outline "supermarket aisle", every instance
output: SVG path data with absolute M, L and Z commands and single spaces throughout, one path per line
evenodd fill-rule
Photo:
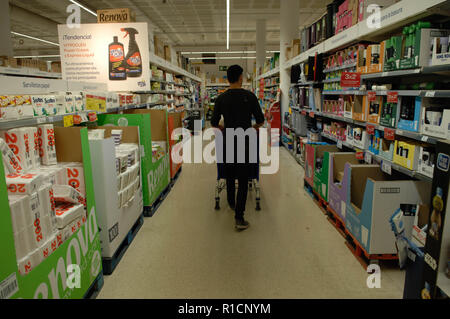
M 394 267 L 390 270 L 382 267 L 381 289 L 369 289 L 366 285 L 367 274 L 345 245 L 344 240 L 328 222 L 325 217 L 302 188 L 303 170 L 283 147 L 281 151 L 281 171 L 275 175 L 262 177 L 261 185 L 262 197 L 262 212 L 254 211 L 254 197 L 250 198 L 247 207 L 247 217 L 252 226 L 247 230 L 238 234 L 234 229 L 233 212 L 225 205 L 226 199 L 222 196 L 222 211 L 214 211 L 214 179 L 217 171 L 214 165 L 200 164 L 185 165 L 179 180 L 153 218 L 146 219 L 144 225 L 112 276 L 107 276 L 100 298 L 401 298 L 403 289 L 403 274 Z

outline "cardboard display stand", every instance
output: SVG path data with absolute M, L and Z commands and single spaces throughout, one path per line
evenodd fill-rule
M 182 155 L 182 149 L 179 153 L 177 148 L 182 147 L 182 143 L 178 143 L 180 142 L 172 139 L 172 133 L 177 129 L 183 127 L 182 123 L 182 119 L 184 115 L 184 112 L 180 113 L 168 113 L 168 131 L 169 145 L 170 167 L 170 175 L 173 180 L 176 174 L 180 169 L 183 163 L 173 163 L 172 155 L 173 149 L 176 154 Z
M 0 163 L 0 218 L 0 235 L 2 244 L 2 261 L 0 265 L 0 293 L 6 298 L 47 298 L 57 299 L 61 298 L 76 299 L 83 297 L 102 270 L 99 233 L 97 222 L 93 180 L 87 130 L 86 128 L 63 128 L 55 127 L 55 133 L 57 157 L 59 162 L 79 162 L 83 163 L 87 205 L 87 221 L 50 255 L 26 275 L 21 275 L 18 270 L 12 226 L 3 166 L 2 160 Z M 68 268 L 72 264 L 78 265 L 81 272 L 80 283 L 81 287 L 72 289 L 67 285 L 70 274 Z
M 403 203 L 413 203 L 422 204 L 427 202 L 430 194 L 429 186 L 427 182 L 423 182 L 408 180 L 395 180 L 393 176 L 390 176 L 382 172 L 378 166 L 370 165 L 362 166 L 351 166 L 351 171 L 347 178 L 348 195 L 346 207 L 346 219 L 345 223 L 348 230 L 362 246 L 368 254 L 395 254 L 397 251 L 395 245 L 395 237 L 388 221 L 393 212 Z
M 99 127 L 105 130 L 105 139 L 89 140 L 91 153 L 97 210 L 98 222 L 100 230 L 100 234 L 102 251 L 102 257 L 112 258 L 118 248 L 143 211 L 142 187 L 140 186 L 126 206 L 120 207 L 118 192 L 120 188 L 116 172 L 115 151 L 114 139 L 111 136 L 111 130 L 122 130 L 122 143 L 131 143 L 139 145 L 139 128 L 134 126 L 126 127 Z M 139 185 L 142 185 L 139 173 Z
M 320 147 L 316 147 L 316 159 L 322 158 L 322 164 L 319 169 L 316 164 L 315 167 L 313 181 L 313 188 L 324 200 L 328 202 L 328 195 L 329 193 L 328 188 L 329 182 L 330 160 L 330 154 L 334 154 L 329 149 L 331 148 Z M 338 148 L 336 146 L 334 151 L 339 152 Z
M 125 126 L 138 126 L 139 130 L 141 151 L 141 166 L 143 194 L 143 202 L 144 206 L 149 207 L 153 204 L 158 197 L 169 184 L 170 180 L 169 166 L 170 166 L 169 154 L 167 153 L 158 160 L 154 160 L 152 154 L 152 141 L 166 141 L 166 145 L 168 145 L 167 111 L 163 110 L 157 110 L 138 109 L 126 111 L 126 114 L 98 114 L 98 124 L 102 126 L 104 125 Z
M 328 201 L 331 208 L 339 215 L 343 222 L 345 222 L 346 206 L 348 195 L 348 189 L 347 185 L 349 180 L 347 176 L 351 173 L 350 165 L 359 165 L 359 160 L 355 156 L 355 152 L 344 152 L 342 153 L 330 153 L 329 187 L 328 196 Z
M 338 151 L 338 148 L 334 145 L 330 145 L 326 143 L 323 142 L 311 143 L 306 144 L 305 149 L 306 154 L 305 157 L 305 175 L 304 180 L 313 188 L 314 182 L 315 167 L 316 157 L 316 151 L 317 147 L 320 147 L 321 152 L 328 151 Z

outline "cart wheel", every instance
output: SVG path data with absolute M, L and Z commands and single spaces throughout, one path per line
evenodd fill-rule
M 220 210 L 220 206 L 219 201 L 220 200 L 216 199 L 215 204 L 215 210 Z
M 261 209 L 260 203 L 261 202 L 257 201 L 256 206 L 256 211 L 260 211 Z

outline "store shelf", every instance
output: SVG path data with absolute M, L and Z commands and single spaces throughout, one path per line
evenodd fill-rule
M 322 81 L 322 83 L 331 83 L 340 82 L 341 80 L 341 78 L 336 78 L 332 79 L 327 79 Z
M 387 34 L 408 24 L 416 18 L 423 18 L 435 13 L 429 10 L 439 5 L 445 4 L 446 0 L 429 0 L 425 1 L 419 0 L 402 0 L 380 11 L 381 21 L 381 28 L 374 28 L 364 20 L 340 33 L 337 34 L 314 47 L 289 60 L 284 66 L 286 69 L 303 62 L 307 60 L 309 56 L 314 56 L 315 53 L 321 53 L 328 52 L 359 41 L 372 39 L 382 34 Z
M 182 75 L 187 77 L 193 80 L 198 82 L 202 82 L 201 78 L 200 78 L 193 74 L 165 60 L 151 52 L 150 53 L 150 63 L 156 65 L 161 68 L 174 73 L 178 75 Z
M 327 69 L 323 70 L 323 73 L 328 73 L 336 71 L 343 70 L 356 67 L 356 62 L 348 64 L 347 64 L 340 66 Z
M 188 97 L 192 95 L 192 93 L 175 93 L 172 95 L 177 96 L 183 96 Z
M 230 85 L 227 83 L 210 83 L 206 84 L 206 87 L 227 87 Z
M 324 90 L 322 93 L 322 95 L 366 95 L 367 93 L 367 91 L 357 90 Z
M 271 77 L 276 75 L 279 74 L 280 70 L 280 68 L 278 67 L 275 68 L 263 74 L 256 79 L 259 80 L 265 78 Z
M 26 118 L 14 120 L 0 120 L 0 129 L 5 130 L 18 127 L 32 126 L 49 123 L 53 123 L 62 122 L 65 116 L 75 115 L 84 116 L 89 113 L 95 113 L 100 114 L 109 113 L 113 113 L 130 109 L 136 109 L 145 108 L 160 104 L 154 103 L 144 103 L 146 104 L 132 105 L 107 109 L 106 112 L 102 112 L 91 110 L 86 110 L 78 112 L 49 116 L 43 116 L 30 118 Z
M 19 76 L 38 77 L 56 79 L 61 79 L 63 74 L 59 73 L 46 72 L 34 69 L 24 68 L 1 67 L 0 67 L 0 75 L 14 75 Z
M 275 84 L 273 84 L 265 86 L 265 88 L 268 88 L 277 87 L 281 84 L 277 83 Z

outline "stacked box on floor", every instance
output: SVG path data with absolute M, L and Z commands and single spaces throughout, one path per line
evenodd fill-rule
M 330 155 L 340 151 L 336 146 L 332 145 L 328 145 L 326 146 L 317 146 L 315 152 L 315 161 L 313 183 L 313 189 L 326 201 L 328 201 L 328 197 L 329 177 L 329 173 L 331 161 L 330 160 Z
M 101 114 L 97 117 L 99 126 L 110 124 L 121 126 L 139 126 L 142 177 L 143 197 L 144 206 L 150 207 L 169 184 L 170 180 L 169 166 L 170 166 L 169 154 L 167 154 L 168 136 L 167 129 L 167 111 L 163 110 L 151 110 L 139 109 L 135 110 L 128 110 L 123 114 Z M 153 152 L 154 146 L 158 148 L 156 154 L 159 158 L 153 156 Z
M 395 177 L 383 173 L 378 166 L 351 166 L 347 179 L 348 196 L 346 206 L 346 217 L 345 222 L 347 230 L 351 233 L 356 240 L 368 254 L 396 254 L 395 238 L 388 221 L 393 212 L 403 203 L 413 203 L 422 204 L 428 201 L 430 194 L 429 186 L 427 182 L 422 182 L 407 180 L 396 180 Z
M 179 129 L 183 127 L 182 123 L 182 119 L 184 115 L 184 111 L 183 113 L 169 113 L 168 118 L 168 129 L 169 141 L 170 149 L 169 147 L 170 167 L 170 172 L 171 178 L 174 178 L 176 174 L 182 166 L 182 159 L 181 157 L 179 163 L 174 162 L 172 157 L 172 153 L 179 154 L 180 158 L 182 155 L 182 143 L 178 140 L 172 139 L 175 130 Z
M 139 128 L 135 126 L 121 127 L 104 126 L 90 130 L 90 137 L 89 141 L 91 154 L 97 209 L 102 251 L 102 257 L 112 258 L 118 248 L 143 211 L 143 205 L 140 170 Z
M 49 133 L 40 136 L 45 138 L 39 145 L 43 146 L 39 153 L 41 155 L 35 167 L 25 169 L 20 173 L 15 172 L 4 177 L 4 167 L 0 162 L 0 210 L 5 213 L 0 215 L 0 235 L 4 252 L 0 269 L 0 281 L 13 287 L 4 298 L 82 298 L 101 271 L 100 246 L 96 216 L 89 148 L 86 128 L 53 128 L 49 126 L 40 126 L 39 128 Z M 70 289 L 67 285 L 67 265 L 79 265 L 81 272 L 81 289 Z M 83 195 L 71 185 L 78 185 L 79 190 L 84 190 Z M 49 159 L 51 163 L 45 164 Z M 20 149 L 19 154 L 23 153 Z
M 325 147 L 325 150 L 328 150 L 333 151 L 337 149 L 336 146 L 330 145 L 324 142 L 308 142 L 305 146 L 305 176 L 304 178 L 307 183 L 312 187 L 313 187 L 314 183 L 315 163 L 316 159 L 316 147 L 321 146 L 321 147 Z M 329 147 L 329 149 L 326 148 Z

